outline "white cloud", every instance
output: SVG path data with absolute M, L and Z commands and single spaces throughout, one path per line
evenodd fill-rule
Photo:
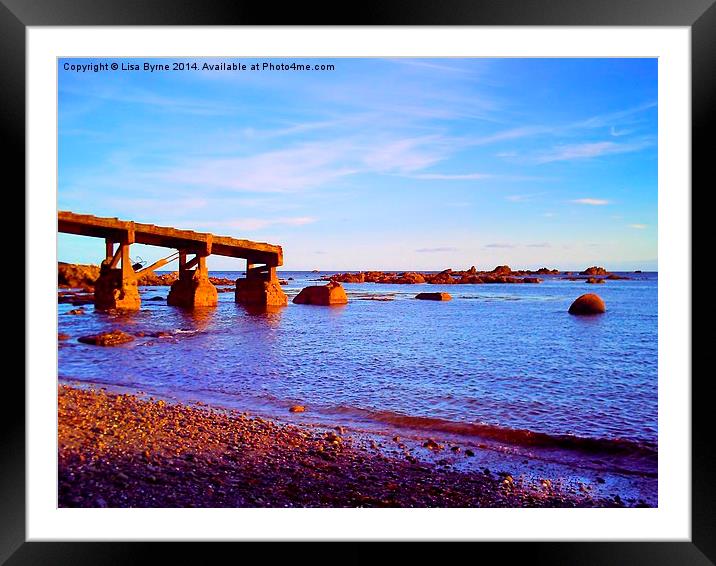
M 631 228 L 638 229 L 644 229 L 648 227 L 646 224 L 629 224 L 630 229 Z
M 379 172 L 387 172 L 410 173 L 424 169 L 442 160 L 450 152 L 445 139 L 438 136 L 421 137 L 401 139 L 380 144 L 367 151 L 363 158 L 363 162 L 369 169 Z
M 491 174 L 476 173 L 462 174 L 453 174 L 431 173 L 424 173 L 422 174 L 416 174 L 410 175 L 410 178 L 426 180 L 478 180 L 492 178 L 495 176 Z
M 593 206 L 602 206 L 610 204 L 610 201 L 605 199 L 589 198 L 582 198 L 578 199 L 575 199 L 569 202 L 579 204 Z
M 534 163 L 538 164 L 581 159 L 588 159 L 606 155 L 628 153 L 642 150 L 652 145 L 651 140 L 641 140 L 630 143 L 617 143 L 612 141 L 608 141 L 557 146 L 545 152 L 536 155 L 531 159 Z
M 415 250 L 416 252 L 423 253 L 432 253 L 449 252 L 456 251 L 459 249 L 454 247 L 437 247 L 433 248 L 420 248 Z
M 259 230 L 267 227 L 283 225 L 284 226 L 302 226 L 316 222 L 317 219 L 310 217 L 285 217 L 283 218 L 241 218 L 228 220 L 216 221 L 193 222 L 192 225 L 197 227 L 210 228 L 248 230 Z

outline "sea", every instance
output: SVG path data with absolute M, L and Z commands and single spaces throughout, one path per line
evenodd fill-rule
M 72 337 L 58 344 L 58 374 L 61 382 L 135 392 L 187 403 L 199 403 L 294 422 L 341 426 L 376 434 L 445 439 L 486 450 L 496 458 L 508 453 L 515 461 L 567 467 L 570 475 L 598 481 L 652 506 L 657 504 L 658 427 L 657 272 L 619 273 L 629 278 L 598 285 L 566 280 L 563 275 L 545 275 L 541 284 L 467 284 L 455 285 L 343 284 L 350 303 L 331 307 L 291 304 L 301 289 L 334 272 L 281 272 L 290 304 L 270 312 L 256 312 L 234 302 L 234 292 L 220 292 L 218 307 L 189 310 L 166 305 L 167 287 L 141 287 L 142 309 L 132 314 L 101 314 L 88 305 L 84 315 L 68 315 L 73 305 L 58 304 L 58 330 Z M 113 329 L 147 334 L 119 347 L 98 347 L 77 342 L 76 338 Z M 579 294 L 597 292 L 606 301 L 606 313 L 595 316 L 572 316 L 566 311 Z M 451 301 L 415 300 L 418 292 L 450 292 Z M 211 272 L 211 276 L 235 279 L 244 272 Z M 289 413 L 292 405 L 305 405 L 306 413 Z M 149 336 L 159 331 L 169 334 L 164 337 Z

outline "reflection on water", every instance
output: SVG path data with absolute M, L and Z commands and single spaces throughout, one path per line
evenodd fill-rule
M 182 328 L 198 331 L 202 331 L 207 329 L 216 315 L 216 307 L 201 307 L 192 309 L 179 307 L 167 307 L 175 310 L 177 314 L 177 319 L 183 322 Z

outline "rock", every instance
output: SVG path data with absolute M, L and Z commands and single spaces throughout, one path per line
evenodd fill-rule
M 427 448 L 431 450 L 441 450 L 445 447 L 444 446 L 438 443 L 433 439 L 428 439 L 427 441 L 423 443 L 423 447 Z
M 465 455 L 469 457 L 471 457 L 475 456 L 475 452 L 470 449 L 466 449 L 465 451 Z M 488 471 L 489 473 L 489 470 Z
M 525 283 L 532 284 L 537 284 L 542 282 L 542 279 L 535 277 L 525 277 L 521 280 Z
M 614 274 L 610 274 L 605 278 L 608 280 L 628 280 L 631 278 L 624 276 L 622 276 Z
M 147 301 L 166 301 L 166 298 L 161 296 L 153 296 L 155 297 L 148 298 Z
M 607 275 L 610 273 L 603 267 L 593 266 L 586 269 L 579 274 L 582 275 L 587 275 L 591 276 L 596 275 Z
M 328 442 L 333 443 L 338 443 L 342 442 L 342 438 L 333 432 L 329 432 L 324 435 L 324 439 Z
M 134 340 L 134 337 L 119 330 L 115 330 L 95 335 L 84 336 L 77 339 L 78 341 L 83 343 L 101 346 L 113 346 L 129 342 Z
M 589 293 L 580 296 L 573 302 L 568 311 L 570 314 L 579 315 L 591 315 L 604 313 L 606 309 L 604 301 L 596 294 Z
M 513 272 L 512 271 L 510 267 L 506 265 L 500 265 L 502 266 L 498 266 L 494 269 L 492 271 L 493 274 L 502 275 L 509 275 Z
M 452 270 L 446 270 L 435 275 L 430 276 L 426 279 L 427 283 L 434 284 L 452 284 L 456 283 L 456 279 L 451 276 Z
M 83 308 L 78 308 L 70 310 L 66 313 L 69 315 L 81 315 L 85 314 L 85 312 Z
M 65 333 L 58 333 L 58 340 L 61 341 L 68 340 L 70 337 L 70 335 Z
M 416 299 L 424 300 L 441 301 L 448 301 L 452 298 L 450 294 L 442 292 L 438 293 L 426 292 L 424 293 L 420 293 L 416 295 Z
M 285 279 L 278 279 L 279 284 L 282 285 L 288 285 L 288 281 Z
M 294 413 L 301 413 L 306 411 L 306 407 L 299 405 L 295 405 L 289 408 L 289 412 Z
M 401 274 L 391 282 L 401 284 L 419 284 L 427 282 L 423 274 L 414 272 L 406 272 Z
M 605 279 L 603 278 L 589 277 L 586 281 L 586 283 L 591 284 L 603 284 L 605 283 Z
M 67 264 L 69 263 L 58 262 L 58 285 L 62 287 L 81 288 L 92 288 L 100 273 L 100 267 L 96 265 Z
M 324 286 L 310 286 L 305 288 L 293 299 L 293 303 L 298 304 L 322 305 L 326 306 L 333 305 L 347 304 L 348 300 L 345 292 L 341 284 L 333 281 Z

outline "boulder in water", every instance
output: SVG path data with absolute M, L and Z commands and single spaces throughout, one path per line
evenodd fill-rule
M 597 294 L 589 293 L 580 296 L 574 301 L 568 310 L 569 314 L 578 315 L 591 315 L 604 313 L 606 309 L 604 301 Z
M 423 293 L 416 294 L 416 299 L 424 300 L 443 301 L 448 301 L 452 298 L 449 293 L 439 292 L 427 292 Z
M 341 284 L 333 281 L 324 286 L 310 286 L 305 288 L 293 299 L 293 303 L 298 304 L 323 305 L 325 306 L 347 304 L 348 302 L 347 296 Z

